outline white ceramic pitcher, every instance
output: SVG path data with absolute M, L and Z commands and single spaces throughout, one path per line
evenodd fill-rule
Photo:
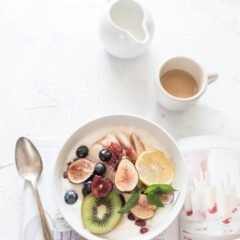
M 152 17 L 147 9 L 141 1 L 137 0 L 112 0 L 107 6 L 103 14 L 100 24 L 100 36 L 102 40 L 104 46 L 107 51 L 114 56 L 125 59 L 135 57 L 141 54 L 146 50 L 150 43 L 153 36 L 154 30 L 154 25 Z

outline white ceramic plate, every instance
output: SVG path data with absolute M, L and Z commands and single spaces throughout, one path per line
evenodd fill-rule
M 182 151 L 184 155 L 191 154 L 200 154 L 200 158 L 203 159 L 207 156 L 210 151 L 214 149 L 229 150 L 231 150 L 239 152 L 240 150 L 240 139 L 228 136 L 207 135 L 203 135 L 201 136 L 195 136 L 182 139 L 178 141 L 179 146 Z M 181 233 L 181 239 L 204 240 L 231 240 L 240 237 L 240 233 L 233 233 L 229 234 L 227 233 L 219 235 L 215 235 L 207 233 L 197 234 L 195 234 L 191 232 L 186 232 L 186 229 L 185 231 Z M 187 164 L 188 166 L 188 160 L 186 160 Z M 196 160 L 193 157 L 193 161 Z
M 121 239 L 128 240 L 148 240 L 154 238 L 166 229 L 173 221 L 177 216 L 181 209 L 184 201 L 187 187 L 187 183 L 184 160 L 181 153 L 174 140 L 170 137 L 168 133 L 160 127 L 149 121 L 139 117 L 126 115 L 113 115 L 100 118 L 92 121 L 86 124 L 79 129 L 67 140 L 60 153 L 56 162 L 53 179 L 54 189 L 54 193 L 57 204 L 62 215 L 72 228 L 82 236 L 89 240 L 101 240 L 106 239 L 117 240 Z M 110 131 L 122 129 L 126 129 L 127 128 L 135 129 L 133 130 L 142 137 L 143 143 L 145 139 L 151 140 L 154 143 L 152 147 L 156 147 L 161 149 L 167 153 L 174 164 L 176 177 L 172 185 L 178 190 L 174 203 L 165 208 L 159 209 L 150 222 L 151 227 L 149 232 L 143 235 L 139 234 L 139 228 L 129 221 L 124 217 L 118 226 L 111 232 L 105 235 L 96 235 L 92 234 L 87 230 L 83 228 L 81 220 L 81 209 L 82 195 L 79 185 L 73 185 L 63 178 L 63 173 L 66 169 L 66 163 L 74 158 L 77 147 L 82 144 L 90 144 L 92 143 Z M 72 189 L 78 192 L 79 198 L 75 204 L 71 205 L 67 205 L 64 200 L 64 194 L 68 189 Z
M 199 136 L 195 136 L 182 139 L 178 141 L 178 144 L 183 153 L 186 154 L 190 152 L 201 151 L 208 151 L 214 148 L 227 148 L 231 149 L 238 150 L 240 149 L 240 139 L 228 136 L 207 135 L 206 135 L 203 135 Z

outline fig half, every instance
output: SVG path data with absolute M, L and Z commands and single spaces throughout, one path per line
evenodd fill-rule
M 145 194 L 141 194 L 138 201 L 137 205 L 131 209 L 131 211 L 137 218 L 142 219 L 149 219 L 149 218 L 153 217 L 157 208 L 156 206 L 148 203 L 148 200 L 146 195 Z
M 139 179 L 138 173 L 133 163 L 127 159 L 122 159 L 124 160 L 121 160 L 118 166 L 115 177 L 115 185 L 118 190 L 122 192 L 129 192 L 131 191 L 137 186 Z
M 160 199 L 164 205 L 166 205 L 172 203 L 174 199 L 174 193 L 168 193 L 166 194 L 162 194 L 160 195 Z
M 81 183 L 88 179 L 93 173 L 95 165 L 95 163 L 87 159 L 83 158 L 76 161 L 71 164 L 70 165 L 67 170 L 67 176 L 70 182 L 74 183 L 76 184 Z

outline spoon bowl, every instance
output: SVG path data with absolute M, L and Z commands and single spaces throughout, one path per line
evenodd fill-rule
M 42 161 L 41 157 L 38 151 L 31 141 L 24 137 L 20 137 L 22 138 L 19 138 L 16 144 L 15 157 L 16 162 L 16 166 L 20 176 L 26 180 L 31 181 L 37 181 L 39 177 L 41 174 L 43 168 Z

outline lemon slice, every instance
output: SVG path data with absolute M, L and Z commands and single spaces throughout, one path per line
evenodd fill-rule
M 153 184 L 170 184 L 173 182 L 174 176 L 174 167 L 172 161 L 165 156 L 163 152 L 155 150 L 149 150 L 141 153 L 138 158 L 136 162 L 136 168 L 138 171 L 140 180 L 146 185 L 149 186 Z

